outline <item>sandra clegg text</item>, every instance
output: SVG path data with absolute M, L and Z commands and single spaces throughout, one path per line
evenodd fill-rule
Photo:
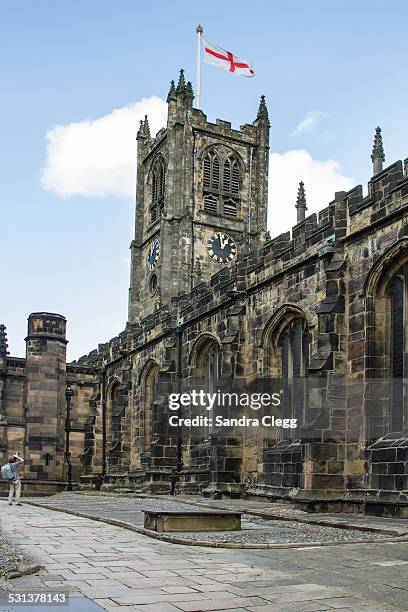
M 218 391 L 214 393 L 209 393 L 202 390 L 193 390 L 189 392 L 169 394 L 169 409 L 173 411 L 189 407 L 201 407 L 212 415 L 199 415 L 191 417 L 185 417 L 178 414 L 169 417 L 169 424 L 176 427 L 181 425 L 197 427 L 225 426 L 252 427 L 265 426 L 270 427 L 297 428 L 297 419 L 289 418 L 278 418 L 270 414 L 265 415 L 260 418 L 244 416 L 228 417 L 220 414 L 213 416 L 215 410 L 226 408 L 249 408 L 256 411 L 262 408 L 281 406 L 281 393 L 226 393 Z

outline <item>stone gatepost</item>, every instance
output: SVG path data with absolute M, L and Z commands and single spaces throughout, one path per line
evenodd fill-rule
M 24 456 L 25 461 L 24 470 L 25 494 L 52 493 L 65 487 L 65 478 L 64 457 L 66 402 L 65 394 L 66 382 L 66 318 L 58 314 L 41 312 L 31 314 L 28 319 L 28 333 L 26 339 L 26 436 Z

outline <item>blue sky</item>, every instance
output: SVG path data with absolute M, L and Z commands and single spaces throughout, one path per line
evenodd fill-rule
M 368 181 L 371 173 L 370 155 L 375 125 L 382 125 L 387 163 L 408 156 L 407 73 L 408 38 L 406 32 L 408 5 L 404 0 L 395 0 L 390 8 L 377 0 L 335 3 L 293 0 L 289 3 L 266 1 L 222 3 L 165 2 L 105 1 L 17 1 L 0 4 L 1 123 L 0 154 L 1 295 L 0 322 L 7 324 L 11 354 L 23 356 L 27 317 L 32 311 L 44 310 L 62 313 L 68 318 L 69 359 L 78 357 L 121 331 L 127 316 L 128 263 L 134 205 L 130 186 L 134 179 L 133 153 L 138 113 L 151 109 L 153 125 L 160 126 L 164 109 L 154 97 L 165 99 L 170 81 L 183 65 L 190 80 L 195 78 L 195 25 L 202 23 L 209 40 L 255 62 L 256 77 L 250 80 L 204 65 L 202 106 L 211 121 L 218 117 L 230 120 L 236 126 L 255 119 L 260 93 L 266 94 L 271 122 L 271 184 L 272 235 L 295 223 L 294 200 L 298 180 L 305 180 L 310 211 L 320 209 L 339 186 Z M 121 141 L 126 151 L 122 156 Z

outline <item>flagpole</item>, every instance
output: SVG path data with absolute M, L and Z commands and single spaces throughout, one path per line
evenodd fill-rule
M 197 61 L 196 84 L 196 88 L 195 107 L 200 110 L 201 88 L 201 39 L 203 31 L 203 27 L 199 24 L 196 29 L 197 35 Z

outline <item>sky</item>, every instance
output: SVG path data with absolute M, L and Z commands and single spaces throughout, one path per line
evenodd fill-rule
M 270 144 L 269 227 L 272 237 L 292 227 L 296 220 L 295 204 L 298 181 L 304 180 L 310 214 L 326 206 L 337 191 L 367 183 L 371 175 L 371 151 L 375 126 L 382 126 L 387 165 L 408 156 L 407 70 L 408 40 L 406 33 L 408 5 L 404 0 L 395 0 L 391 8 L 376 0 L 330 2 L 318 0 L 284 2 L 276 0 L 219 2 L 108 0 L 26 0 L 0 1 L 0 241 L 0 322 L 7 326 L 10 354 L 24 357 L 28 314 L 38 311 L 57 312 L 67 317 L 68 360 L 76 359 L 119 333 L 126 323 L 129 276 L 129 245 L 133 234 L 136 137 L 139 119 L 148 112 L 153 134 L 165 124 L 168 87 L 182 66 L 194 86 L 196 65 L 196 26 L 201 23 L 208 40 L 252 62 L 257 76 L 247 79 L 204 64 L 202 72 L 202 108 L 210 121 L 220 118 L 231 121 L 234 128 L 255 119 L 261 93 L 265 94 L 271 123 Z

